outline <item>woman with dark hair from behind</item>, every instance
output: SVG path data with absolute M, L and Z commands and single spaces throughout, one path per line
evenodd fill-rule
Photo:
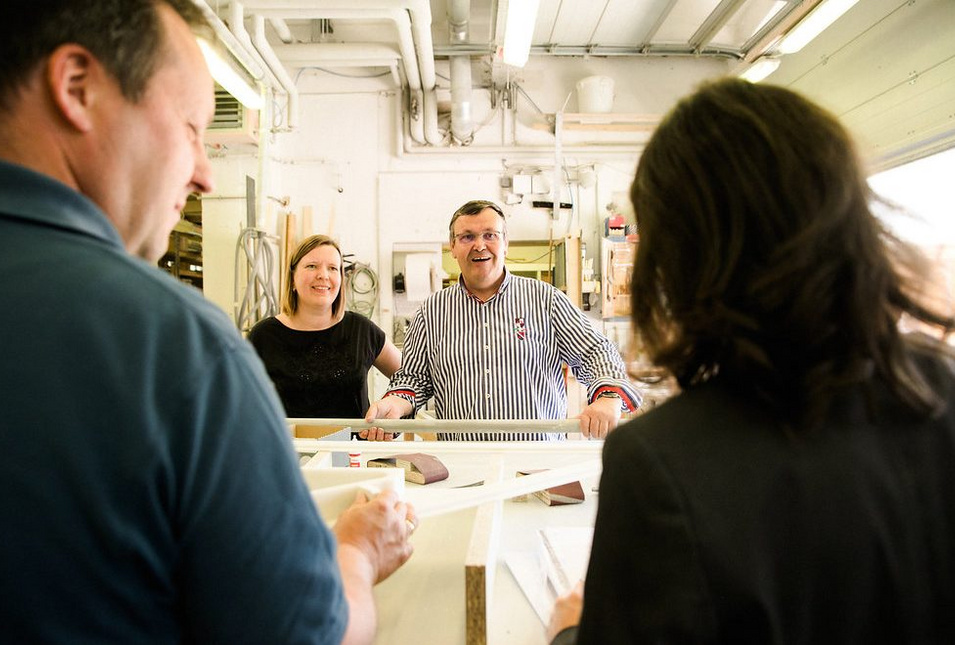
M 642 155 L 631 190 L 640 236 L 632 283 L 634 324 L 652 360 L 674 374 L 683 392 L 612 433 L 606 441 L 592 555 L 585 584 L 557 603 L 548 634 L 558 643 L 719 642 L 728 643 L 955 643 L 955 399 L 955 360 L 948 346 L 925 335 L 903 334 L 898 325 L 903 315 L 943 334 L 953 326 L 948 304 L 930 298 L 921 256 L 887 232 L 870 211 L 872 195 L 848 134 L 832 115 L 790 90 L 729 79 L 709 83 L 679 103 L 660 125 Z

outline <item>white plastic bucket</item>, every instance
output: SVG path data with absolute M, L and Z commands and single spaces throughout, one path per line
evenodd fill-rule
M 612 111 L 614 95 L 614 80 L 606 76 L 591 76 L 581 79 L 576 85 L 579 113 L 608 113 Z

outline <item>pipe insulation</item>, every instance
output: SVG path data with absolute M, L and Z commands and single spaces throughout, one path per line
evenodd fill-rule
M 249 34 L 244 25 L 244 11 L 242 3 L 234 1 L 230 4 L 229 24 L 228 28 L 223 27 L 230 38 L 240 44 L 247 57 L 251 57 L 260 71 L 261 78 L 256 78 L 267 84 L 271 90 L 282 90 L 282 84 L 256 49 Z
M 453 56 L 450 60 L 451 94 L 452 105 L 451 118 L 451 132 L 453 139 L 467 146 L 471 142 L 473 135 L 472 90 L 472 81 L 471 62 L 469 56 Z
M 287 127 L 293 131 L 298 125 L 298 90 L 285 68 L 272 49 L 265 36 L 265 18 L 256 14 L 253 18 L 254 31 L 253 36 L 253 44 L 278 79 L 281 85 L 286 91 L 288 95 L 287 116 Z
M 279 3 L 272 0 L 251 0 L 246 3 L 249 12 L 272 19 L 360 19 L 391 18 L 398 28 L 399 46 L 405 65 L 405 70 L 410 92 L 409 106 L 412 138 L 418 143 L 441 144 L 443 137 L 437 127 L 437 99 L 434 93 L 436 82 L 433 41 L 431 34 L 431 16 L 430 0 L 283 0 Z M 415 119 L 415 109 L 419 115 Z
M 447 12 L 449 24 L 449 40 L 451 44 L 456 45 L 468 44 L 469 40 L 470 0 L 448 0 L 447 7 Z

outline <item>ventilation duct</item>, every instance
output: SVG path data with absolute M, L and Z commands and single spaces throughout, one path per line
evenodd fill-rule
M 213 120 L 208 127 L 204 139 L 205 143 L 213 145 L 225 145 L 241 143 L 250 144 L 257 144 L 258 112 L 245 107 L 227 91 L 217 85 L 215 92 L 215 108 Z

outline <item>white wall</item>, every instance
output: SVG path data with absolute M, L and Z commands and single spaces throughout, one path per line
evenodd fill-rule
M 295 132 L 274 134 L 267 139 L 263 172 L 266 207 L 258 224 L 272 233 L 279 233 L 284 210 L 277 201 L 288 198 L 288 210 L 297 215 L 297 237 L 323 232 L 338 239 L 344 252 L 369 265 L 379 274 L 379 302 L 373 319 L 392 337 L 392 251 L 395 244 L 446 242 L 449 217 L 458 206 L 471 199 L 505 200 L 502 175 L 539 170 L 555 184 L 555 136 L 545 128 L 539 111 L 552 114 L 564 106 L 566 112 L 577 112 L 575 85 L 583 76 L 608 75 L 615 79 L 614 113 L 660 115 L 704 78 L 727 72 L 728 62 L 682 58 L 662 59 L 534 59 L 514 77 L 531 99 L 517 94 L 516 113 L 491 109 L 491 92 L 478 88 L 488 80 L 490 72 L 478 59 L 472 64 L 474 119 L 479 128 L 470 147 L 421 146 L 408 139 L 402 116 L 402 95 L 386 77 L 362 81 L 343 79 L 312 70 L 297 76 L 300 95 L 300 126 Z M 576 207 L 554 221 L 547 210 L 531 208 L 530 202 L 505 206 L 511 240 L 557 239 L 578 231 L 599 268 L 599 241 L 609 204 L 616 203 L 615 211 L 630 212 L 627 195 L 638 155 L 649 132 L 565 132 L 561 140 L 560 162 L 571 180 L 580 166 L 593 166 L 598 182 L 588 190 L 573 185 L 562 193 L 561 201 L 572 201 Z M 226 155 L 213 160 L 218 182 L 217 193 L 204 203 L 206 295 L 232 315 L 234 283 L 233 270 L 236 238 L 245 221 L 245 174 L 258 178 L 259 168 L 255 157 Z M 446 129 L 450 98 L 447 63 L 438 61 L 440 128 Z M 378 396 L 387 384 L 372 370 L 371 395 Z M 302 221 L 305 206 L 312 207 L 311 221 Z
M 230 315 L 234 319 L 235 249 L 239 234 L 246 224 L 246 175 L 256 177 L 258 166 L 257 157 L 246 154 L 241 154 L 212 159 L 215 187 L 215 192 L 202 198 L 203 228 L 203 289 L 206 296 Z

